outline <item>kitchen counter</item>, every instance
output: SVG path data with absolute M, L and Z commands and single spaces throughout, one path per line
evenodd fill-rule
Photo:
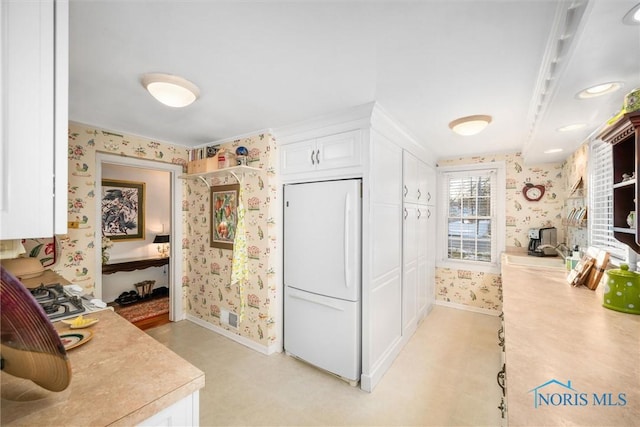
M 636 425 L 640 422 L 640 316 L 618 312 L 602 307 L 603 289 L 592 291 L 584 287 L 572 288 L 566 281 L 567 270 L 509 264 L 503 255 L 502 272 L 508 425 L 514 426 L 577 425 L 583 426 Z
M 89 317 L 99 319 L 98 323 L 87 329 L 94 333 L 92 339 L 80 346 L 68 351 L 72 372 L 70 387 L 61 392 L 51 392 L 37 386 L 30 381 L 11 376 L 5 373 L 1 373 L 1 422 L 3 426 L 16 425 L 47 425 L 56 426 L 87 425 L 137 425 L 163 410 L 192 396 L 195 400 L 195 416 L 197 417 L 198 392 L 205 384 L 204 373 L 110 310 L 92 313 Z M 69 326 L 57 321 L 54 326 L 60 331 L 70 331 Z M 198 424 L 197 418 L 193 421 Z

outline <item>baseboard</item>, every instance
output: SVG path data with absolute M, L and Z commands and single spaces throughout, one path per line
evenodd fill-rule
M 399 337 L 388 349 L 384 355 L 378 361 L 369 374 L 362 374 L 360 381 L 362 391 L 370 392 L 371 393 L 391 366 L 403 348 L 406 343 L 403 337 Z
M 437 305 L 456 309 L 474 312 L 488 315 L 492 316 L 496 316 L 496 317 L 500 315 L 500 311 L 495 310 L 491 310 L 477 307 L 470 306 L 462 304 L 454 303 L 440 300 L 436 300 L 435 303 Z
M 225 329 L 207 322 L 190 314 L 186 314 L 186 320 L 190 321 L 196 324 L 228 338 L 251 349 L 263 354 L 268 355 L 278 352 L 278 348 L 276 345 L 268 346 L 261 345 L 253 341 L 229 331 Z

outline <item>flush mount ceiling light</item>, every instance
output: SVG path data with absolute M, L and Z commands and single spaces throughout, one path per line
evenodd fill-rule
M 640 3 L 639 3 L 631 9 L 623 18 L 623 23 L 627 24 L 628 25 L 640 25 Z
M 492 122 L 492 117 L 488 115 L 474 115 L 470 116 L 459 118 L 450 122 L 448 127 L 454 132 L 460 135 L 467 136 L 474 135 L 479 133 L 486 128 L 488 124 Z
M 578 130 L 583 128 L 586 127 L 586 123 L 575 123 L 558 128 L 557 131 L 562 132 L 568 132 Z
M 608 83 L 599 84 L 585 89 L 578 93 L 576 96 L 581 99 L 586 99 L 600 96 L 619 90 L 622 86 L 622 82 L 606 82 Z
M 143 75 L 141 82 L 150 94 L 160 102 L 168 106 L 175 107 L 184 107 L 189 105 L 195 101 L 199 96 L 199 90 L 197 86 L 191 82 L 181 77 L 169 74 L 155 73 L 149 73 Z
M 551 154 L 558 153 L 563 151 L 563 149 L 559 148 L 555 148 L 553 149 L 549 149 L 542 152 L 545 154 Z

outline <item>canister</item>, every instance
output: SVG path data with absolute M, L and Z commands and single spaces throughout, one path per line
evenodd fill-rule
M 619 269 L 609 270 L 603 297 L 603 306 L 610 309 L 626 313 L 636 314 L 640 314 L 640 274 L 629 270 L 628 264 L 621 264 Z

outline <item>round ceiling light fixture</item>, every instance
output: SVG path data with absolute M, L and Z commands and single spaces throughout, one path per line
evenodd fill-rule
M 452 131 L 460 135 L 467 136 L 474 135 L 479 133 L 486 128 L 488 124 L 492 122 L 492 117 L 488 115 L 474 115 L 470 116 L 462 117 L 449 122 L 449 127 Z
M 623 23 L 629 25 L 640 25 L 640 3 L 639 3 L 626 13 L 623 19 Z
M 564 150 L 561 148 L 552 148 L 554 149 L 549 149 L 542 152 L 545 154 L 552 154 L 561 152 Z
M 148 73 L 143 75 L 141 80 L 142 84 L 153 97 L 160 102 L 168 106 L 178 108 L 187 106 L 194 102 L 199 96 L 200 92 L 197 86 L 191 82 L 179 76 L 160 73 Z
M 601 96 L 619 90 L 622 86 L 622 82 L 607 82 L 590 87 L 583 90 L 579 92 L 576 96 L 581 99 L 586 99 Z
M 575 124 L 571 124 L 563 126 L 557 129 L 557 131 L 562 132 L 568 132 L 578 130 L 583 128 L 586 127 L 586 123 L 573 123 Z

